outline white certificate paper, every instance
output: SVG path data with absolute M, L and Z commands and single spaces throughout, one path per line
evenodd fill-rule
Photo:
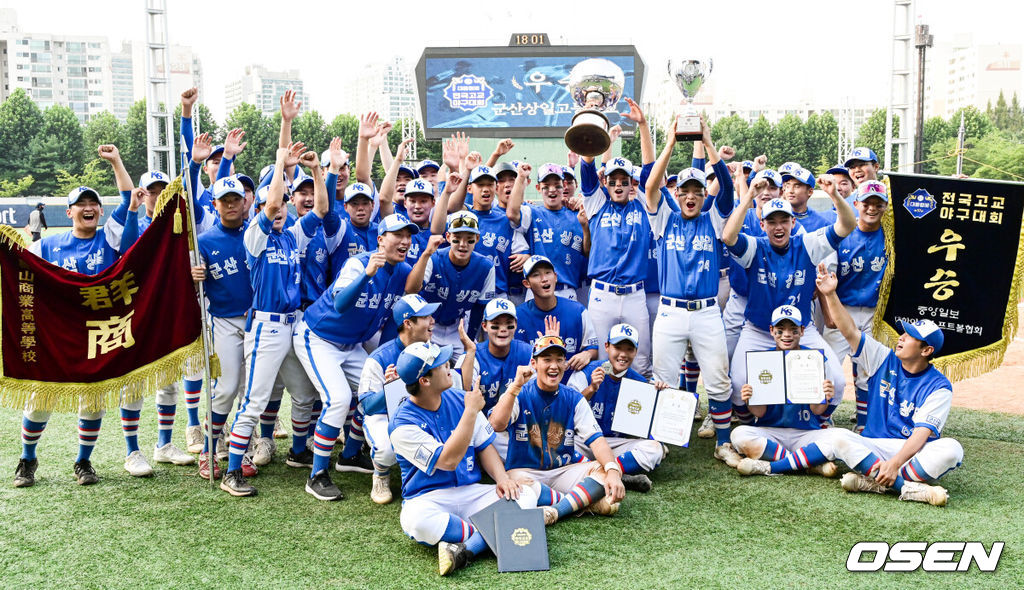
M 825 378 L 823 353 L 818 350 L 794 350 L 787 353 L 785 359 L 786 383 L 786 396 L 791 404 L 820 404 L 825 402 L 824 386 L 823 382 Z
M 656 388 L 650 384 L 630 379 L 622 379 L 614 412 L 612 424 L 612 429 L 618 432 L 642 438 L 648 438 L 658 396 Z
M 747 383 L 751 385 L 753 393 L 747 405 L 777 405 L 786 403 L 786 371 L 784 351 L 750 351 L 746 353 L 747 375 Z
M 697 400 L 694 394 L 676 389 L 664 389 L 658 393 L 658 399 L 651 427 L 651 435 L 655 440 L 665 443 L 687 448 L 690 437 Z
M 384 390 L 387 413 L 389 421 L 394 418 L 398 407 L 401 402 L 409 397 L 405 384 L 401 379 L 396 379 L 384 384 Z

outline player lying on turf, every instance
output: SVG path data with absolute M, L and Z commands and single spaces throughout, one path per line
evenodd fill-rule
M 819 265 L 817 283 L 818 291 L 826 297 L 836 325 L 850 345 L 857 368 L 868 379 L 867 414 L 865 428 L 860 435 L 844 429 L 828 428 L 836 456 L 856 471 L 843 475 L 842 486 L 845 491 L 885 493 L 891 489 L 899 492 L 901 500 L 923 502 L 942 507 L 948 502 L 948 493 L 943 487 L 922 483 L 940 478 L 961 464 L 964 450 L 956 439 L 939 438 L 951 407 L 952 387 L 950 381 L 929 362 L 941 350 L 944 340 L 943 332 L 932 320 L 900 321 L 896 325 L 904 330 L 894 349 L 889 349 L 858 329 L 836 296 L 837 276 Z
M 830 439 L 822 428 L 822 420 L 834 395 L 834 384 L 828 379 L 824 380 L 825 404 L 748 405 L 748 409 L 754 417 L 752 425 L 740 425 L 731 432 L 732 446 L 747 456 L 734 465 L 742 475 L 772 475 L 802 470 L 827 477 L 835 477 L 836 471 Z M 800 312 L 793 306 L 783 305 L 773 311 L 771 323 L 771 334 L 777 344 L 773 350 L 789 351 L 809 348 L 799 343 L 804 331 Z M 754 392 L 750 384 L 744 384 L 741 389 L 743 402 L 747 404 Z

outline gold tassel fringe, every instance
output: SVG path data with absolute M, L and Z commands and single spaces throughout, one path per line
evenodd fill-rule
M 9 246 L 24 249 L 28 247 L 24 236 L 16 229 L 8 225 L 0 225 L 0 242 L 9 245 Z

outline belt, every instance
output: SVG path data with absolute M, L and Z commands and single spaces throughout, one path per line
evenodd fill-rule
M 644 290 L 644 282 L 642 281 L 629 285 L 614 285 L 602 282 L 595 279 L 592 283 L 592 287 L 603 291 L 610 292 L 617 295 L 625 295 Z
M 564 283 L 558 282 L 560 283 L 556 283 L 556 290 L 572 290 L 574 291 L 578 288 L 571 285 Z
M 291 324 L 296 322 L 298 318 L 298 312 L 293 312 L 286 314 L 271 313 L 258 311 L 253 311 L 253 319 L 257 321 L 265 321 L 282 323 L 287 324 Z
M 682 308 L 691 311 L 697 311 L 711 306 L 715 304 L 717 300 L 713 297 L 704 299 L 692 300 L 687 300 L 679 299 L 663 296 L 661 296 L 660 300 L 662 304 L 678 308 Z

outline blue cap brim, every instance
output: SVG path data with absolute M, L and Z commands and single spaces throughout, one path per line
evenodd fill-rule
M 476 228 L 466 227 L 460 227 L 458 228 L 448 228 L 447 231 L 449 233 L 470 233 L 480 235 L 480 231 Z
M 614 345 L 619 343 L 623 341 L 627 341 L 631 343 L 636 347 L 638 346 L 638 342 L 625 336 L 621 336 L 613 339 L 609 339 L 609 343 Z
M 936 354 L 941 348 L 944 341 L 944 336 L 937 346 L 931 343 L 919 332 L 915 326 L 909 323 L 899 320 L 897 323 L 897 327 L 901 328 L 906 333 L 918 340 L 925 343 L 928 346 L 933 346 Z M 941 338 L 941 332 L 939 332 Z
M 453 354 L 453 345 L 446 345 L 441 347 L 440 353 L 433 363 L 427 368 L 425 372 L 428 372 L 449 361 Z
M 535 358 L 541 355 L 550 350 L 555 349 L 560 350 L 564 355 L 568 355 L 567 349 L 563 346 L 553 343 L 551 343 L 538 350 L 536 350 L 532 353 L 532 357 Z
M 396 228 L 388 229 L 383 225 L 378 226 L 378 235 L 383 235 L 384 233 L 395 232 L 399 231 L 406 228 L 410 228 L 413 235 L 419 233 L 420 229 L 416 224 L 410 222 L 400 226 Z
M 94 197 L 98 201 L 102 204 L 101 199 L 98 193 L 94 189 L 90 189 L 82 192 L 76 196 L 74 202 L 69 199 L 68 206 L 69 207 L 75 204 L 84 197 L 90 195 Z

